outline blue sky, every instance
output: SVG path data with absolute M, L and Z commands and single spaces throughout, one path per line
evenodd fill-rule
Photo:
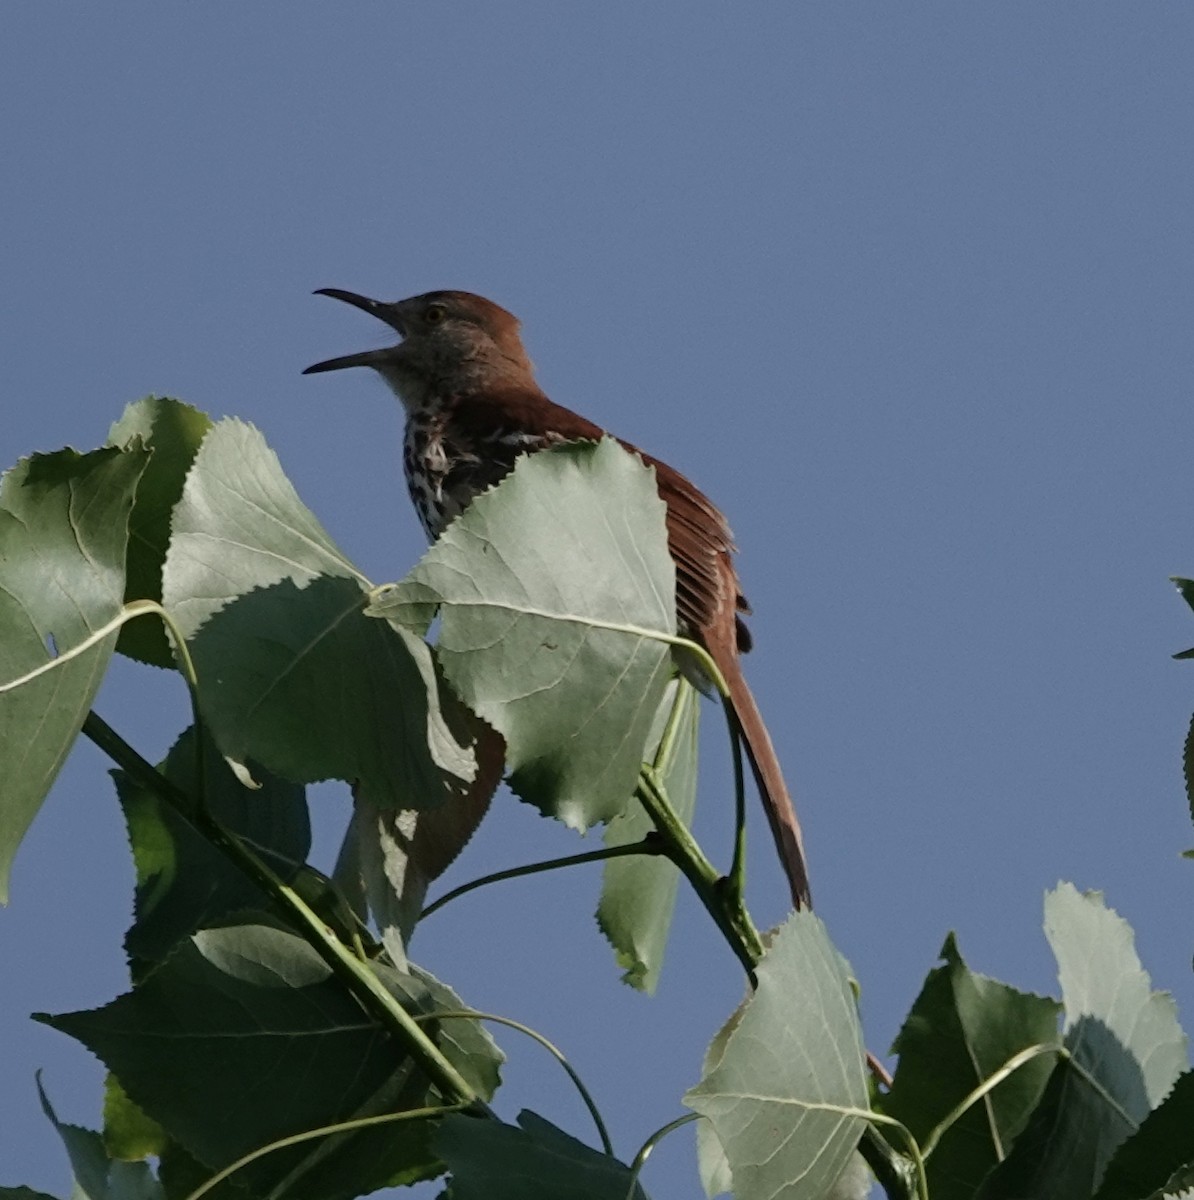
M 1190 827 L 1179 757 L 1194 698 L 1194 668 L 1169 656 L 1194 642 L 1194 622 L 1166 577 L 1194 571 L 1194 512 L 1189 485 L 1194 174 L 1194 12 L 1181 4 L 798 5 L 328 5 L 12 7 L 0 46 L 4 280 L 2 462 L 65 444 L 95 446 L 127 401 L 157 391 L 260 426 L 305 500 L 371 579 L 401 577 L 424 548 L 400 480 L 398 407 L 365 373 L 301 379 L 305 364 L 379 343 L 367 318 L 309 293 L 328 285 L 393 298 L 443 286 L 481 291 L 518 313 L 547 392 L 686 471 L 719 503 L 735 526 L 757 648 L 747 668 L 803 812 L 818 908 L 861 981 L 869 1045 L 885 1050 L 950 928 L 973 967 L 1036 991 L 1056 987 L 1040 928 L 1042 891 L 1062 878 L 1097 889 L 1136 927 L 1143 961 L 1192 1027 Z M 692 902 L 683 904 L 659 996 L 649 1001 L 624 988 L 592 920 L 597 873 L 501 885 L 428 921 L 412 952 L 478 1006 L 526 1020 L 566 1049 L 607 1110 L 623 1154 L 676 1114 L 708 1040 L 740 994 L 735 966 Z M 0 914 L 4 1080 L 0 1181 L 65 1192 L 66 1166 L 34 1095 L 35 1068 L 67 1119 L 97 1123 L 100 1073 L 84 1050 L 25 1016 L 98 1005 L 125 987 L 120 943 L 133 877 L 104 760 L 80 744 L 17 861 L 10 909 Z M 96 707 L 150 758 L 163 752 L 186 718 L 179 680 L 119 663 Z M 507 797 L 451 880 L 569 850 L 574 840 Z M 535 1046 L 502 1038 L 513 1058 L 503 1113 L 526 1105 L 588 1137 L 580 1107 Z M 718 721 L 709 721 L 699 834 L 718 845 L 729 784 Z M 658 1149 L 646 1180 L 656 1197 L 695 1192 L 690 1133 Z M 784 891 L 757 820 L 751 902 L 762 921 L 781 917 Z M 342 787 L 312 793 L 325 862 L 347 811 Z

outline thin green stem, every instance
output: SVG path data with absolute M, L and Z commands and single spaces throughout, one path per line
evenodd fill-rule
M 923 1158 L 928 1159 L 945 1133 L 965 1112 L 1022 1066 L 1043 1054 L 1063 1052 L 1064 1048 L 1057 1045 L 1040 1043 L 1028 1047 L 1016 1054 L 959 1102 L 928 1134 L 922 1148 Z
M 453 900 L 486 885 L 507 880 L 591 862 L 637 854 L 655 856 L 666 853 L 658 837 L 649 836 L 637 842 L 552 859 L 507 869 L 480 877 L 451 890 L 424 908 L 419 917 L 421 921 Z
M 681 676 L 664 732 L 652 763 L 641 768 L 636 795 L 651 819 L 664 843 L 664 851 L 686 878 L 742 963 L 753 984 L 755 967 L 763 954 L 762 941 L 745 906 L 743 887 L 745 871 L 745 794 L 740 742 L 731 708 L 725 706 L 734 753 L 736 792 L 736 833 L 734 858 L 730 876 L 724 880 L 713 866 L 671 804 L 663 781 L 675 755 L 680 725 L 686 706 L 696 700 L 696 690 Z
M 560 1050 L 545 1037 L 532 1028 L 516 1020 L 495 1014 L 471 1010 L 439 1010 L 418 1016 L 419 1021 L 437 1021 L 441 1019 L 471 1019 L 489 1021 L 510 1027 L 528 1036 L 539 1043 L 553 1055 L 570 1078 L 593 1120 L 605 1153 L 613 1158 L 614 1150 L 607 1128 L 592 1096 L 578 1074 Z
M 291 922 L 369 1014 L 402 1043 L 437 1088 L 453 1103 L 478 1104 L 477 1094 L 370 969 L 332 934 L 321 918 L 252 851 L 241 840 L 143 758 L 93 711 L 84 721 L 83 732 L 136 781 L 171 805 L 287 913 Z
M 666 723 L 653 759 L 653 766 L 662 777 L 670 770 L 678 752 L 678 740 L 681 721 L 691 706 L 697 702 L 696 689 L 681 674 L 675 678 L 676 691 Z
M 673 1131 L 686 1125 L 702 1119 L 702 1114 L 690 1113 L 671 1121 L 651 1134 L 640 1148 L 631 1164 L 631 1179 L 625 1200 L 633 1200 L 637 1190 L 639 1177 L 647 1159 L 659 1141 Z

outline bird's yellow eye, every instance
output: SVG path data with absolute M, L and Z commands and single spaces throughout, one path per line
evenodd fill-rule
M 442 322 L 448 316 L 448 309 L 444 304 L 438 303 L 432 303 L 427 306 L 424 313 L 424 318 L 427 324 L 434 325 Z

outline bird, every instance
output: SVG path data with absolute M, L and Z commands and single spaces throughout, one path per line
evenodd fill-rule
M 388 303 L 338 288 L 320 288 L 314 293 L 336 299 L 378 318 L 400 336 L 396 344 L 321 361 L 304 369 L 304 375 L 369 366 L 383 378 L 404 407 L 403 465 L 410 496 L 428 538 L 434 541 L 477 495 L 496 485 L 511 471 L 520 455 L 568 442 L 600 440 L 607 432 L 590 420 L 550 400 L 540 387 L 521 337 L 519 319 L 495 302 L 466 291 L 439 290 Z M 743 618 L 750 613 L 733 560 L 736 549 L 727 520 L 717 507 L 680 472 L 628 442 L 617 440 L 654 470 L 658 492 L 665 504 L 668 547 L 675 564 L 678 630 L 705 648 L 726 682 L 733 726 L 745 749 L 796 909 L 811 908 L 811 895 L 801 830 L 770 735 L 743 673 L 740 656 L 751 648 L 751 636 Z

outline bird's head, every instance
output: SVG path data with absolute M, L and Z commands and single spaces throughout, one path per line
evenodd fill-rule
M 329 288 L 316 291 L 364 310 L 383 321 L 403 339 L 398 344 L 321 361 L 306 368 L 304 375 L 365 365 L 379 372 L 410 412 L 421 409 L 436 397 L 496 386 L 533 385 L 533 368 L 520 340 L 518 319 L 498 305 L 476 294 L 458 291 L 436 291 L 394 302 L 377 301 L 346 290 Z

